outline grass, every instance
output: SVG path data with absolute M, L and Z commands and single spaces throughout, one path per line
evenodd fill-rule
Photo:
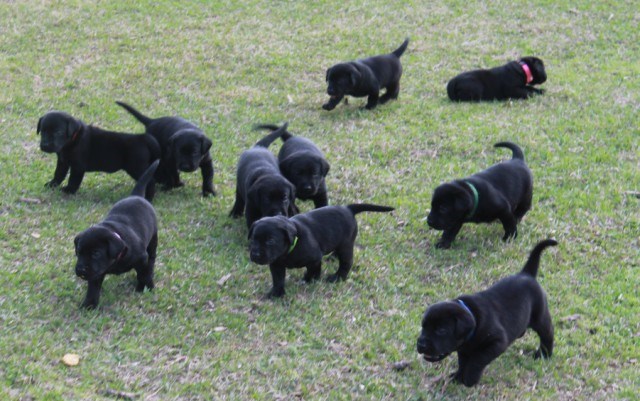
M 354 400 L 462 400 L 466 399 L 631 400 L 638 394 L 640 200 L 628 191 L 640 191 L 638 114 L 640 105 L 638 11 L 633 1 L 437 2 L 253 1 L 237 2 L 66 2 L 44 1 L 3 2 L 0 6 L 0 71 L 6 84 L 0 94 L 0 264 L 0 398 L 12 400 L 109 400 L 120 396 L 143 400 Z M 54 172 L 54 158 L 38 149 L 37 119 L 51 108 L 66 111 L 86 122 L 125 132 L 142 132 L 139 124 L 113 102 L 124 99 L 150 116 L 178 114 L 199 124 L 212 140 L 217 198 L 199 198 L 199 174 L 185 174 L 186 187 L 157 195 L 155 203 L 161 228 L 155 291 L 136 295 L 133 274 L 106 279 L 99 311 L 78 310 L 87 285 L 74 276 L 73 237 L 104 216 L 112 204 L 130 191 L 133 182 L 124 174 L 88 174 L 75 197 L 43 188 Z M 311 138 L 325 153 L 332 166 L 328 179 L 332 205 L 363 201 L 396 206 L 394 214 L 361 214 L 354 269 L 346 283 L 301 285 L 302 270 L 289 272 L 286 299 L 273 302 L 262 299 L 271 284 L 267 268 L 249 262 L 244 223 L 226 217 L 233 203 L 236 157 L 263 135 L 251 130 L 252 124 L 289 122 L 292 133 Z M 453 356 L 438 364 L 424 364 L 414 351 L 421 315 L 428 304 L 479 290 L 520 269 L 534 243 L 549 236 L 557 238 L 561 246 L 543 254 L 540 281 L 548 294 L 556 332 L 556 354 L 548 361 L 532 360 L 537 338 L 530 332 L 488 367 L 478 387 L 468 389 L 443 380 L 458 365 Z M 465 226 L 451 250 L 439 251 L 433 246 L 439 235 L 425 225 L 432 191 L 439 183 L 471 174 L 510 156 L 491 146 L 501 140 L 513 140 L 522 146 L 535 177 L 534 206 L 520 225 L 518 240 L 503 244 L 501 225 Z M 393 50 L 410 35 L 400 99 L 370 112 L 361 110 L 362 99 L 325 113 L 324 70 L 334 63 Z M 496 65 L 529 54 L 544 58 L 549 76 L 545 95 L 525 102 L 453 104 L 446 99 L 445 82 L 460 71 Z M 70 369 L 59 362 L 68 351 L 81 355 L 80 366 Z M 390 364 L 409 361 L 409 368 L 397 373 Z M 336 270 L 336 262 L 328 260 L 324 272 Z

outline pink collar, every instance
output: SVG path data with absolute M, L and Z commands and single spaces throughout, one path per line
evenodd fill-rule
M 526 78 L 526 84 L 528 84 L 532 82 L 533 81 L 533 77 L 531 71 L 529 67 L 525 62 L 521 61 L 519 62 L 525 74 Z

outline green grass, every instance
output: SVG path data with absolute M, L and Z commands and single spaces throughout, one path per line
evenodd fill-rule
M 5 84 L 0 94 L 0 400 L 109 400 L 119 391 L 141 400 L 368 400 L 460 400 L 464 399 L 631 400 L 638 395 L 640 200 L 627 192 L 640 190 L 639 157 L 640 53 L 637 4 L 632 1 L 447 2 L 375 1 L 50 2 L 42 1 L 3 2 L 0 6 L 0 73 Z M 150 116 L 180 115 L 200 125 L 212 140 L 217 198 L 200 199 L 199 174 L 185 174 L 186 187 L 155 197 L 161 232 L 154 291 L 136 295 L 134 274 L 107 278 L 99 311 L 78 310 L 87 285 L 74 276 L 73 236 L 104 217 L 112 204 L 130 191 L 133 182 L 124 174 L 88 174 L 75 197 L 43 188 L 54 172 L 55 158 L 38 150 L 37 119 L 51 108 L 66 111 L 86 122 L 125 132 L 141 132 L 143 127 L 113 102 L 125 100 Z M 368 201 L 397 207 L 393 214 L 361 214 L 354 269 L 346 283 L 301 285 L 302 270 L 289 272 L 284 301 L 264 301 L 271 282 L 268 269 L 249 262 L 244 222 L 227 217 L 233 201 L 236 157 L 264 134 L 250 130 L 253 124 L 289 122 L 292 133 L 310 138 L 324 151 L 332 167 L 328 177 L 331 204 Z M 530 332 L 487 368 L 479 386 L 468 389 L 442 379 L 457 368 L 453 355 L 438 365 L 422 363 L 415 350 L 421 315 L 429 304 L 479 290 L 520 269 L 534 243 L 549 236 L 558 239 L 560 246 L 543 254 L 540 281 L 547 292 L 556 332 L 555 355 L 548 361 L 532 360 L 538 338 Z M 534 205 L 519 227 L 519 239 L 504 245 L 500 225 L 464 226 L 451 251 L 438 251 L 433 245 L 440 235 L 426 226 L 432 191 L 439 183 L 471 174 L 510 156 L 491 145 L 504 139 L 520 143 L 535 177 Z M 325 113 L 325 69 L 334 63 L 393 50 L 409 35 L 400 99 L 370 112 L 361 110 L 364 99 Z M 525 102 L 453 104 L 446 99 L 445 82 L 462 70 L 495 66 L 524 55 L 537 55 L 546 61 L 548 76 L 545 95 Z M 80 365 L 70 369 L 59 362 L 68 351 L 81 355 Z M 411 363 L 405 371 L 395 372 L 390 365 L 403 360 Z M 323 272 L 334 272 L 337 264 L 329 259 Z M 221 286 L 216 282 L 229 273 L 232 277 Z

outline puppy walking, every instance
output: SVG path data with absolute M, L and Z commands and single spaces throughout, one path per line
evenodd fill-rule
M 486 290 L 472 295 L 464 295 L 452 301 L 440 302 L 429 307 L 423 316 L 421 333 L 417 341 L 417 351 L 429 362 L 440 361 L 453 352 L 457 350 L 459 367 L 453 378 L 469 387 L 477 384 L 485 367 L 502 353 L 518 338 L 523 336 L 529 327 L 539 335 L 540 345 L 534 355 L 536 359 L 542 357 L 547 358 L 551 356 L 553 351 L 554 331 L 545 293 L 536 279 L 541 253 L 546 247 L 558 245 L 556 241 L 550 239 L 538 243 L 531 252 L 528 260 L 520 273 L 502 279 Z
M 449 248 L 465 222 L 484 223 L 500 220 L 505 230 L 503 241 L 517 237 L 517 224 L 531 207 L 533 190 L 533 176 L 525 161 L 523 152 L 516 144 L 509 142 L 500 142 L 493 146 L 508 148 L 513 152 L 512 159 L 492 166 L 485 170 L 469 177 L 440 185 L 435 189 L 432 200 L 431 209 L 427 219 L 428 225 L 437 230 L 443 230 L 442 238 L 435 244 L 437 248 Z
M 154 289 L 153 278 L 157 244 L 157 224 L 155 211 L 152 205 L 142 197 L 148 184 L 152 179 L 160 161 L 156 160 L 144 173 L 134 188 L 130 196 L 121 200 L 115 204 L 103 221 L 78 234 L 74 240 L 75 250 L 77 261 L 75 269 L 76 275 L 88 282 L 88 290 L 81 307 L 93 309 L 98 305 L 103 280 L 107 274 L 120 274 L 136 269 L 138 283 L 136 287 L 136 292 L 142 292 L 146 286 L 149 290 Z
M 323 154 L 312 141 L 306 138 L 291 135 L 286 129 L 280 137 L 283 143 L 278 155 L 279 168 L 284 177 L 288 180 L 295 186 L 297 198 L 303 200 L 313 200 L 315 208 L 323 207 L 328 205 L 328 199 L 325 178 L 329 171 L 330 167 Z M 256 129 L 268 129 L 275 131 L 280 128 L 275 125 L 266 124 L 256 126 Z
M 162 154 L 158 143 L 151 135 L 137 135 L 112 132 L 88 125 L 64 112 L 54 111 L 47 113 L 38 120 L 37 131 L 41 136 L 40 149 L 47 153 L 57 153 L 57 163 L 53 179 L 45 185 L 52 188 L 59 186 L 70 172 L 68 184 L 62 188 L 63 192 L 70 194 L 75 194 L 79 188 L 86 172 L 100 171 L 110 173 L 120 170 L 125 170 L 129 176 L 138 181 L 145 171 Z M 154 181 L 152 180 L 147 187 L 145 196 L 150 202 L 154 196 Z
M 409 41 L 408 37 L 400 47 L 389 54 L 375 56 L 350 62 L 337 64 L 329 68 L 326 73 L 326 81 L 328 85 L 327 92 L 330 97 L 329 101 L 322 106 L 325 110 L 333 110 L 346 95 L 357 97 L 368 97 L 365 108 L 369 110 L 373 109 L 379 104 L 383 104 L 392 99 L 397 99 L 400 88 L 400 79 L 402 75 L 402 66 L 400 62 L 400 58 L 408 46 Z M 380 98 L 379 93 L 382 88 L 386 88 L 385 94 Z
M 274 141 L 286 132 L 287 124 L 286 124 L 264 137 L 251 148 L 243 152 L 238 161 L 236 177 L 237 177 L 235 202 L 230 213 L 230 217 L 237 218 L 245 214 L 247 228 L 251 227 L 254 222 L 262 217 L 279 215 L 291 216 L 298 212 L 294 202 L 295 198 L 295 188 L 280 172 L 276 158 L 267 148 Z
M 322 256 L 332 253 L 338 258 L 339 266 L 337 271 L 327 277 L 327 281 L 332 282 L 346 279 L 353 263 L 353 249 L 358 230 L 355 215 L 365 211 L 378 212 L 389 212 L 395 209 L 391 207 L 366 204 L 352 204 L 347 206 L 327 206 L 288 218 L 282 216 L 262 218 L 254 223 L 249 231 L 250 247 L 250 257 L 253 262 L 260 265 L 269 265 L 273 281 L 273 285 L 267 297 L 282 297 L 285 293 L 285 283 L 286 269 L 306 267 L 305 281 L 310 282 L 321 277 Z
M 185 172 L 193 172 L 200 168 L 202 179 L 202 196 L 216 195 L 213 185 L 214 170 L 210 150 L 212 142 L 196 125 L 180 117 L 162 117 L 153 119 L 141 114 L 138 110 L 123 102 L 117 101 L 115 102 L 126 110 L 145 126 L 146 133 L 153 136 L 158 142 L 162 151 L 161 161 L 156 176 L 157 181 L 162 184 L 167 190 L 184 186 L 179 175 L 180 171 Z

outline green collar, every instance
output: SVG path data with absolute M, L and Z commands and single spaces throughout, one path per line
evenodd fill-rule
M 298 240 L 298 238 L 299 237 L 295 236 L 293 242 L 290 247 L 288 251 L 288 254 L 292 253 L 294 249 L 297 244 Z
M 471 190 L 473 194 L 474 200 L 473 207 L 471 211 L 465 218 L 469 219 L 473 217 L 477 210 L 479 202 L 479 197 L 478 192 L 474 185 L 468 181 L 463 181 L 468 185 Z

